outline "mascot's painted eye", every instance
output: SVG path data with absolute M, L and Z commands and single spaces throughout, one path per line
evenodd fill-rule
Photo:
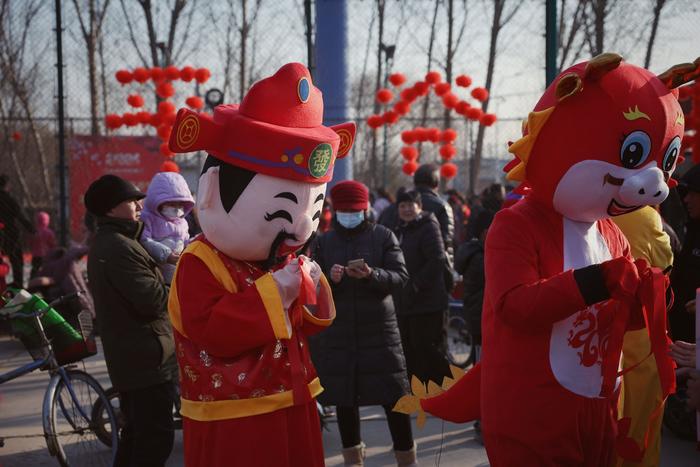
M 677 136 L 671 140 L 664 156 L 662 163 L 662 170 L 666 172 L 670 172 L 674 169 L 679 153 L 681 145 L 681 140 L 679 136 Z
M 648 135 L 642 131 L 634 131 L 623 140 L 620 152 L 620 159 L 623 167 L 631 169 L 640 165 L 647 159 L 651 149 L 651 141 Z

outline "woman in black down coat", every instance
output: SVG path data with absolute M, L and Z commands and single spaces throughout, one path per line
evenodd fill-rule
M 445 318 L 448 307 L 448 294 L 444 279 L 445 251 L 439 224 L 435 216 L 431 212 L 422 211 L 421 194 L 416 191 L 409 191 L 402 194 L 397 200 L 400 223 L 396 230 L 405 259 L 409 274 L 409 280 L 400 294 L 398 314 L 403 346 L 406 357 L 409 375 L 414 375 L 423 382 L 431 380 L 440 385 L 446 376 L 451 376 L 449 364 L 446 358 Z
M 360 433 L 359 406 L 380 405 L 384 407 L 392 437 L 396 457 L 399 465 L 415 465 L 416 457 L 409 416 L 391 411 L 393 406 L 401 396 L 409 392 L 405 362 L 391 293 L 401 287 L 408 279 L 402 253 L 392 231 L 366 221 L 369 197 L 368 190 L 363 184 L 353 181 L 344 181 L 335 185 L 331 191 L 332 202 L 336 212 L 332 230 L 321 236 L 315 249 L 314 258 L 330 280 L 336 308 L 335 323 L 312 340 L 312 356 L 324 390 L 317 399 L 324 405 L 335 405 L 345 461 L 346 465 L 362 465 L 364 449 Z

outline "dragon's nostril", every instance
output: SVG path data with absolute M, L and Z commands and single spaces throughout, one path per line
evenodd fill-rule
M 654 195 L 654 197 L 658 197 L 661 193 L 661 191 L 657 191 Z
M 641 195 L 644 195 L 645 194 L 645 190 L 642 188 L 641 188 L 638 193 Z

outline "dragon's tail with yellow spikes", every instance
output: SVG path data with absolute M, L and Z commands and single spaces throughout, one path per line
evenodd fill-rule
M 451 367 L 453 378 L 445 378 L 442 388 L 430 381 L 427 388 L 413 375 L 411 383 L 413 394 L 403 396 L 394 407 L 394 411 L 409 414 L 418 412 L 417 427 L 422 427 L 425 421 L 426 412 L 444 420 L 456 423 L 466 423 L 480 418 L 480 398 L 481 364 L 476 364 L 472 369 L 465 373 L 456 367 Z

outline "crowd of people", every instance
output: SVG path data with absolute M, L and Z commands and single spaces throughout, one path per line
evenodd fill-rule
M 333 186 L 320 214 L 318 236 L 306 251 L 330 281 L 337 314 L 332 326 L 310 339 L 311 355 L 325 391 L 318 398 L 322 404 L 335 407 L 345 465 L 362 465 L 365 448 L 361 435 L 359 407 L 373 405 L 384 407 L 398 465 L 417 465 L 417 453 L 409 416 L 391 410 L 400 397 L 410 392 L 409 377 L 439 383 L 451 375 L 446 353 L 446 319 L 450 295 L 460 281 L 464 316 L 478 358 L 481 341 L 481 312 L 485 287 L 484 254 L 489 227 L 497 213 L 521 198 L 496 182 L 477 195 L 466 198 L 454 189 L 440 194 L 439 166 L 424 163 L 415 173 L 413 186 L 400 188 L 394 196 L 382 189 L 374 193 L 358 181 L 342 181 Z M 106 175 L 95 181 L 84 195 L 90 233 L 87 245 L 58 246 L 47 213 L 39 211 L 33 224 L 8 192 L 8 178 L 0 175 L 0 217 L 3 251 L 10 261 L 13 287 L 24 287 L 20 227 L 27 232 L 32 256 L 28 285 L 51 296 L 89 289 L 73 306 L 72 316 L 86 309 L 95 316 L 113 386 L 119 391 L 126 424 L 121 434 L 117 465 L 164 465 L 173 447 L 173 407 L 178 401 L 176 350 L 167 310 L 170 284 L 181 253 L 197 230 L 194 199 L 183 177 L 175 172 L 157 173 L 145 194 L 118 176 Z M 687 207 L 684 211 L 665 206 L 645 209 L 619 217 L 616 221 L 629 240 L 634 257 L 643 257 L 669 274 L 674 297 L 669 314 L 670 334 L 675 342 L 669 351 L 677 363 L 681 393 L 690 408 L 700 409 L 700 378 L 695 369 L 695 290 L 700 284 L 700 166 L 692 167 L 682 178 L 675 197 Z M 663 218 L 663 212 L 682 212 L 685 218 Z M 87 254 L 87 278 L 81 265 Z

